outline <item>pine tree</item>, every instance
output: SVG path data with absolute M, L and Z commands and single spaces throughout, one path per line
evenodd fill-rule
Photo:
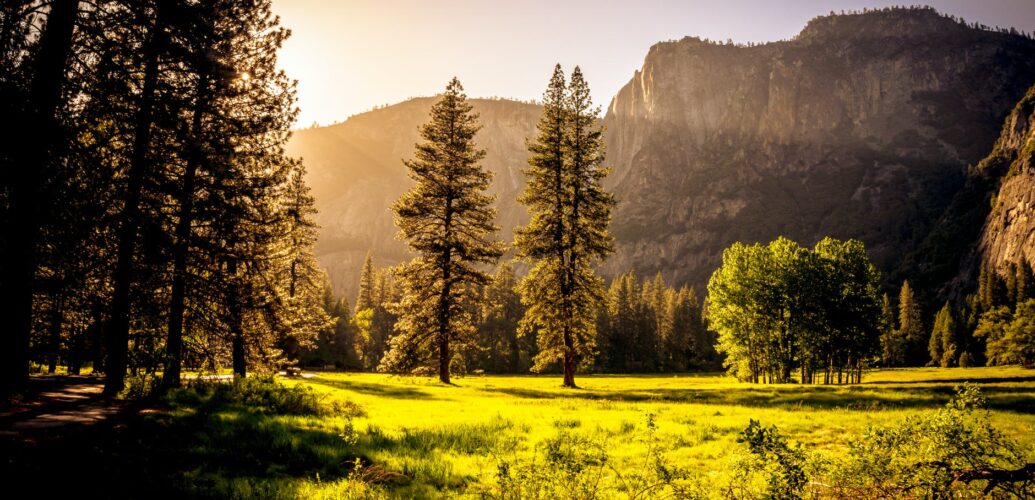
M 28 36 L 28 26 L 40 20 L 34 10 L 5 4 L 4 11 L 4 76 L 0 77 L 6 84 L 16 80 L 15 73 L 6 70 L 23 70 L 27 83 L 20 96 L 25 98 L 23 107 L 4 102 L 3 109 L 22 112 L 13 116 L 5 115 L 6 121 L 19 123 L 5 134 L 0 161 L 0 190 L 3 194 L 3 211 L 0 215 L 4 237 L 0 247 L 0 313 L 7 323 L 0 339 L 0 398 L 24 390 L 28 384 L 30 344 L 33 314 L 34 281 L 39 264 L 40 225 L 46 221 L 41 212 L 48 206 L 40 201 L 49 195 L 43 188 L 59 160 L 58 154 L 64 134 L 58 111 L 66 104 L 61 100 L 73 49 L 73 36 L 80 11 L 79 1 L 58 0 L 51 3 L 38 39 Z M 22 44 L 35 39 L 34 57 L 26 58 L 28 68 L 12 67 Z M 5 101 L 12 96 L 3 95 Z
M 1017 280 L 1018 274 L 1018 267 L 1015 262 L 1010 262 L 1006 268 L 1006 275 L 1004 281 L 1004 293 L 1007 304 L 1015 304 L 1018 300 L 1018 286 L 1019 284 Z
M 439 378 L 444 383 L 450 383 L 450 364 L 455 344 L 466 340 L 473 332 L 471 313 L 464 306 L 475 291 L 474 286 L 487 284 L 490 278 L 477 266 L 494 263 L 502 254 L 502 245 L 492 239 L 495 232 L 493 198 L 485 193 L 492 177 L 479 165 L 486 153 L 476 148 L 473 139 L 478 130 L 477 119 L 459 81 L 455 78 L 449 83 L 443 96 L 431 109 L 431 121 L 421 128 L 423 143 L 417 145 L 415 159 L 406 163 L 415 186 L 400 198 L 393 207 L 401 236 L 418 256 L 398 271 L 403 289 L 397 335 L 392 338 L 390 351 L 382 361 L 380 368 L 387 371 L 412 369 L 431 355 L 437 357 Z
M 332 321 L 320 304 L 322 287 L 327 275 L 317 262 L 314 253 L 317 235 L 315 200 L 305 180 L 305 169 L 301 162 L 295 162 L 285 189 L 281 196 L 280 217 L 284 225 L 277 254 L 284 255 L 286 262 L 281 274 L 286 282 L 286 291 L 282 291 L 280 301 L 284 306 L 278 343 L 288 359 L 299 359 L 303 351 L 313 346 L 319 332 L 327 328 Z
M 564 387 L 575 387 L 574 375 L 578 365 L 593 355 L 596 332 L 596 312 L 604 297 L 604 283 L 593 273 L 593 266 L 612 251 L 612 239 L 607 229 L 615 199 L 600 186 L 608 171 L 603 165 L 603 142 L 588 87 L 578 66 L 573 72 L 570 84 L 566 88 L 563 72 L 557 64 L 543 98 L 543 111 L 537 129 L 537 137 L 529 146 L 530 154 L 526 188 L 518 200 L 530 210 L 531 222 L 516 232 L 516 245 L 520 256 L 534 265 L 521 284 L 522 299 L 528 308 L 522 322 L 523 331 L 537 330 L 539 349 L 533 369 L 541 371 L 560 361 L 562 367 Z
M 914 365 L 923 364 L 923 355 L 925 335 L 920 309 L 913 292 L 908 281 L 904 281 L 899 298 L 899 326 L 898 335 L 905 347 L 906 362 Z
M 368 251 L 361 272 L 358 292 L 355 306 L 356 308 L 356 314 L 363 310 L 373 307 L 373 292 L 376 285 L 375 280 L 375 270 L 373 262 L 372 252 Z
M 956 339 L 957 325 L 954 312 L 947 301 L 936 316 L 929 343 L 929 352 L 931 356 L 930 364 L 934 366 L 949 367 L 956 365 L 957 358 L 959 351 Z
M 889 296 L 885 293 L 882 298 L 881 328 L 882 328 L 881 338 L 882 360 L 885 367 L 897 366 L 904 361 L 904 354 L 902 351 L 903 346 L 899 336 L 894 311 Z
M 1030 298 L 1035 297 L 1035 277 L 1029 264 L 1026 258 L 1022 257 L 1017 267 L 1017 276 L 1016 280 L 1017 284 L 1017 302 L 1022 302 Z
M 482 369 L 495 372 L 518 373 L 522 368 L 522 353 L 526 351 L 518 334 L 518 324 L 524 312 L 516 286 L 517 281 L 513 266 L 506 262 L 499 266 L 491 282 L 485 288 L 478 307 L 480 308 L 479 343 L 480 350 L 485 353 Z
M 132 310 L 131 289 L 137 278 L 138 234 L 143 223 L 145 198 L 145 183 L 154 173 L 152 144 L 157 116 L 160 112 L 158 88 L 163 76 L 160 61 L 169 51 L 170 44 L 167 31 L 173 5 L 169 0 L 157 0 L 153 6 L 140 6 L 139 11 L 129 13 L 145 20 L 134 27 L 145 35 L 138 48 L 143 68 L 125 68 L 125 75 L 136 69 L 142 69 L 138 95 L 131 106 L 129 118 L 132 122 L 126 184 L 121 197 L 124 201 L 119 218 L 115 269 L 112 278 L 111 314 L 105 333 L 107 359 L 105 363 L 105 393 L 112 396 L 122 390 L 128 365 L 128 344 Z

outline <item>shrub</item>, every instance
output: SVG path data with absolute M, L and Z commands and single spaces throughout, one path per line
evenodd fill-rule
M 750 473 L 754 472 L 762 474 L 767 485 L 766 498 L 780 499 L 801 498 L 808 483 L 808 476 L 806 472 L 807 455 L 800 445 L 790 446 L 775 426 L 764 427 L 757 421 L 752 419 L 737 442 L 746 443 L 755 460 L 744 472 Z
M 291 415 L 331 416 L 335 415 L 358 416 L 363 414 L 362 409 L 354 403 L 335 400 L 327 401 L 326 397 L 315 392 L 312 388 L 300 386 L 286 386 L 278 382 L 273 375 L 235 379 L 229 383 L 220 381 L 202 380 L 193 381 L 187 388 L 172 392 L 169 396 L 170 402 L 193 406 L 208 406 L 239 405 L 255 412 Z
M 140 400 L 148 398 L 157 393 L 160 382 L 160 377 L 152 373 L 145 373 L 141 374 L 134 374 L 127 377 L 125 387 L 118 398 L 130 400 Z
M 1035 463 L 1030 463 L 1032 455 L 993 426 L 986 405 L 986 400 L 975 386 L 964 384 L 953 399 L 938 411 L 910 417 L 897 426 L 868 429 L 861 438 L 850 443 L 848 455 L 832 474 L 833 482 L 841 495 L 860 496 L 943 498 L 975 498 L 987 496 L 1013 496 L 1028 498 L 1035 496 Z

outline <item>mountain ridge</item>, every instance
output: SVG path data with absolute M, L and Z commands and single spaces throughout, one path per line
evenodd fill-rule
M 600 268 L 606 276 L 634 270 L 642 276 L 661 272 L 669 282 L 691 284 L 701 291 L 724 248 L 734 241 L 768 241 L 781 234 L 809 245 L 824 236 L 862 239 L 888 280 L 901 278 L 898 267 L 928 239 L 968 180 L 968 167 L 982 160 L 998 137 L 1005 117 L 1035 79 L 1035 41 L 1023 36 L 975 28 L 926 8 L 816 17 L 793 39 L 749 46 L 714 43 L 691 37 L 654 44 L 631 80 L 611 100 L 604 118 L 607 161 L 615 169 L 607 184 L 620 200 L 612 225 L 618 252 Z M 338 290 L 351 295 L 363 257 L 371 249 L 379 265 L 392 265 L 410 256 L 395 236 L 388 207 L 409 185 L 401 159 L 409 157 L 433 98 L 427 96 L 361 114 L 334 126 L 296 132 L 288 152 L 305 157 L 320 212 L 320 259 Z M 489 152 L 485 166 L 496 176 L 492 187 L 500 209 L 501 240 L 510 241 L 512 228 L 528 219 L 515 197 L 523 184 L 526 138 L 533 137 L 539 106 L 508 100 L 471 99 L 486 125 L 474 140 Z

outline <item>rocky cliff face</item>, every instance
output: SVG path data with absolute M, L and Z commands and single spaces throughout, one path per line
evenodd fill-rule
M 999 177 L 999 188 L 991 204 L 991 210 L 983 227 L 977 249 L 981 262 L 990 263 L 1001 272 L 1005 272 L 1007 265 L 1025 260 L 1030 264 L 1035 263 L 1035 87 L 1033 87 L 1008 117 L 992 154 L 979 166 L 985 175 Z
M 358 286 L 359 270 L 368 251 L 373 252 L 378 265 L 394 265 L 410 257 L 403 243 L 397 240 L 390 205 L 412 185 L 402 160 L 412 158 L 415 143 L 419 142 L 418 127 L 426 121 L 434 98 L 419 98 L 352 117 L 338 125 L 297 131 L 287 146 L 288 154 L 302 158 L 308 170 L 308 180 L 316 200 L 320 229 L 317 247 L 317 259 L 327 269 L 336 290 L 353 300 Z M 497 196 L 502 240 L 511 241 L 513 227 L 527 222 L 527 213 L 514 201 L 525 183 L 521 171 L 526 165 L 527 155 L 524 139 L 533 135 L 541 107 L 536 105 L 504 100 L 471 99 L 483 127 L 475 139 L 478 146 L 488 151 L 484 163 L 486 169 L 494 173 L 492 192 Z
M 1005 116 L 1035 79 L 1035 42 L 1024 37 L 973 29 L 926 9 L 902 9 L 862 14 L 824 17 L 814 20 L 793 40 L 749 47 L 715 44 L 692 38 L 652 46 L 642 68 L 612 101 L 605 119 L 609 159 L 616 171 L 612 183 L 620 202 L 612 226 L 619 248 L 604 270 L 612 273 L 632 269 L 702 286 L 718 264 L 722 249 L 735 241 L 767 241 L 781 234 L 809 245 L 825 235 L 863 239 L 876 263 L 887 272 L 923 240 L 964 184 L 968 165 L 979 162 L 995 139 Z

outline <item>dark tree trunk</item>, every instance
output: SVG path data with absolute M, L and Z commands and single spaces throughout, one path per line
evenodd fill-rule
M 6 166 L 12 174 L 8 194 L 8 219 L 11 223 L 3 246 L 0 306 L 0 315 L 7 323 L 4 333 L 0 338 L 0 398 L 24 390 L 28 382 L 29 366 L 29 350 L 32 322 L 34 278 L 38 263 L 37 249 L 41 216 L 41 187 L 55 154 L 56 140 L 60 136 L 55 116 L 61 97 L 79 6 L 78 0 L 55 0 L 51 5 L 46 27 L 41 36 L 30 89 L 26 121 L 23 134 L 15 134 L 21 144 L 14 145 L 13 164 Z M 20 175 L 12 175 L 16 167 Z
M 56 372 L 60 353 L 62 324 L 63 320 L 63 299 L 60 293 L 52 305 L 49 329 L 49 350 L 48 373 L 52 374 Z
M 440 332 L 439 337 L 439 375 L 440 381 L 446 384 L 451 384 L 449 366 L 450 356 L 450 352 L 448 336 L 444 332 Z
M 166 355 L 162 383 L 163 390 L 180 387 L 183 344 L 183 334 L 187 272 L 187 257 L 190 250 L 194 209 L 194 196 L 196 175 L 202 161 L 201 140 L 202 125 L 204 110 L 207 105 L 208 83 L 208 76 L 203 74 L 199 76 L 196 101 L 191 124 L 192 145 L 187 164 L 184 171 L 179 218 L 176 229 L 176 240 L 173 251 L 174 266 L 167 334 Z
M 81 371 L 83 354 L 84 332 L 78 328 L 71 331 L 69 355 L 68 356 L 69 373 L 73 375 L 79 375 Z
M 571 339 L 570 334 L 566 333 L 565 338 L 565 349 L 563 363 L 563 368 L 564 372 L 563 379 L 563 386 L 570 388 L 577 388 L 574 377 L 576 364 L 575 361 L 574 349 L 571 345 Z
M 238 378 L 245 378 L 247 375 L 247 368 L 243 330 L 239 322 L 235 326 L 232 324 L 232 364 L 234 376 Z
M 118 237 L 117 261 L 113 278 L 114 282 L 110 322 L 105 332 L 106 356 L 106 376 L 104 394 L 115 395 L 124 388 L 128 359 L 128 344 L 130 317 L 131 292 L 135 263 L 135 249 L 140 217 L 143 182 L 149 168 L 148 164 L 156 97 L 159 55 L 163 45 L 164 31 L 163 18 L 164 2 L 160 1 L 153 26 L 144 53 L 145 66 L 143 83 L 137 111 L 132 152 L 128 173 L 127 186 Z
M 245 344 L 243 325 L 243 315 L 239 285 L 236 278 L 237 272 L 237 262 L 232 257 L 227 266 L 227 273 L 231 280 L 228 304 L 229 311 L 229 324 L 232 346 L 232 365 L 234 376 L 243 378 L 247 376 L 247 368 Z
M 508 332 L 509 336 L 510 334 L 509 341 L 510 348 L 509 373 L 516 373 L 519 371 L 520 357 L 520 349 L 516 330 Z

